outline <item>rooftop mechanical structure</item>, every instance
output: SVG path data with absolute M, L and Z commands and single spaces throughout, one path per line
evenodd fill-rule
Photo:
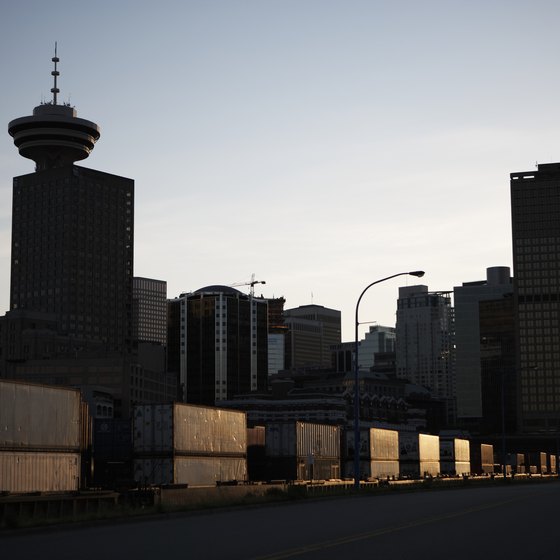
M 12 136 L 21 156 L 33 160 L 36 164 L 36 171 L 66 166 L 88 157 L 100 135 L 100 129 L 96 123 L 83 119 L 78 118 L 76 110 L 68 104 L 57 104 L 57 95 L 60 91 L 57 85 L 57 78 L 60 74 L 57 68 L 58 59 L 55 45 L 55 55 L 52 59 L 55 68 L 51 73 L 54 79 L 54 87 L 50 89 L 53 95 L 52 101 L 40 105 L 34 108 L 33 115 L 15 119 L 9 123 L 8 132 Z

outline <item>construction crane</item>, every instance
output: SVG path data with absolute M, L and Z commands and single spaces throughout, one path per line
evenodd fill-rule
M 231 285 L 230 287 L 249 286 L 250 286 L 250 295 L 252 299 L 254 296 L 254 286 L 257 284 L 266 284 L 266 281 L 263 281 L 255 280 L 255 274 L 253 273 L 249 282 L 236 283 Z

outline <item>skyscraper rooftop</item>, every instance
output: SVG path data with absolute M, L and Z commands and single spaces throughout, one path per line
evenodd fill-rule
M 84 119 L 78 118 L 76 110 L 68 104 L 58 104 L 58 94 L 57 79 L 60 74 L 57 68 L 59 60 L 55 43 L 55 55 L 52 59 L 55 68 L 51 73 L 55 84 L 51 90 L 53 95 L 52 100 L 35 107 L 32 115 L 18 118 L 13 120 L 9 123 L 8 132 L 14 138 L 14 143 L 22 156 L 35 161 L 37 171 L 69 165 L 77 161 L 87 158 L 93 149 L 95 142 L 100 138 L 100 130 L 97 124 Z

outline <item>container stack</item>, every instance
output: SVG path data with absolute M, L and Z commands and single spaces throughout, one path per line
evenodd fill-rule
M 84 424 L 84 415 L 88 411 L 82 404 L 80 392 L 78 390 L 1 380 L 0 385 L 0 486 L 0 491 L 16 493 L 41 492 L 64 492 L 77 491 L 80 486 L 81 457 L 80 450 L 87 447 L 88 428 Z
M 440 466 L 439 436 L 412 432 L 405 432 L 403 431 L 399 433 L 399 447 L 400 473 L 402 477 L 409 477 L 414 478 L 430 476 L 437 476 L 441 473 Z
M 440 448 L 441 470 L 442 474 L 453 476 L 469 475 L 471 471 L 470 456 L 470 450 L 469 441 L 465 439 L 449 437 L 440 437 Z
M 399 436 L 398 431 L 379 428 L 360 429 L 360 471 L 359 475 L 361 479 L 387 479 L 399 477 Z M 354 478 L 354 458 L 355 432 L 348 429 L 345 433 L 344 444 L 344 477 Z
M 222 482 L 243 481 L 247 480 L 247 465 L 246 461 L 247 437 L 246 416 L 244 412 L 175 403 L 176 404 L 148 404 L 135 406 L 133 416 L 134 478 L 141 485 L 171 485 L 208 486 Z
M 269 480 L 324 480 L 340 478 L 340 428 L 336 426 L 299 422 L 266 424 L 266 444 L 267 470 Z
M 371 428 L 369 432 L 370 436 L 371 478 L 385 479 L 394 478 L 399 477 L 399 435 L 398 431 L 378 428 Z

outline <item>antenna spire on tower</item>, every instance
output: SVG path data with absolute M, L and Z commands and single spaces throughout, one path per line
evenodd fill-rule
M 60 91 L 57 85 L 57 77 L 61 74 L 57 70 L 57 63 L 59 62 L 59 58 L 57 56 L 57 42 L 55 42 L 55 55 L 52 59 L 54 66 L 54 70 L 50 73 L 54 78 L 54 87 L 50 89 L 53 94 L 53 105 L 57 105 L 57 95 Z

